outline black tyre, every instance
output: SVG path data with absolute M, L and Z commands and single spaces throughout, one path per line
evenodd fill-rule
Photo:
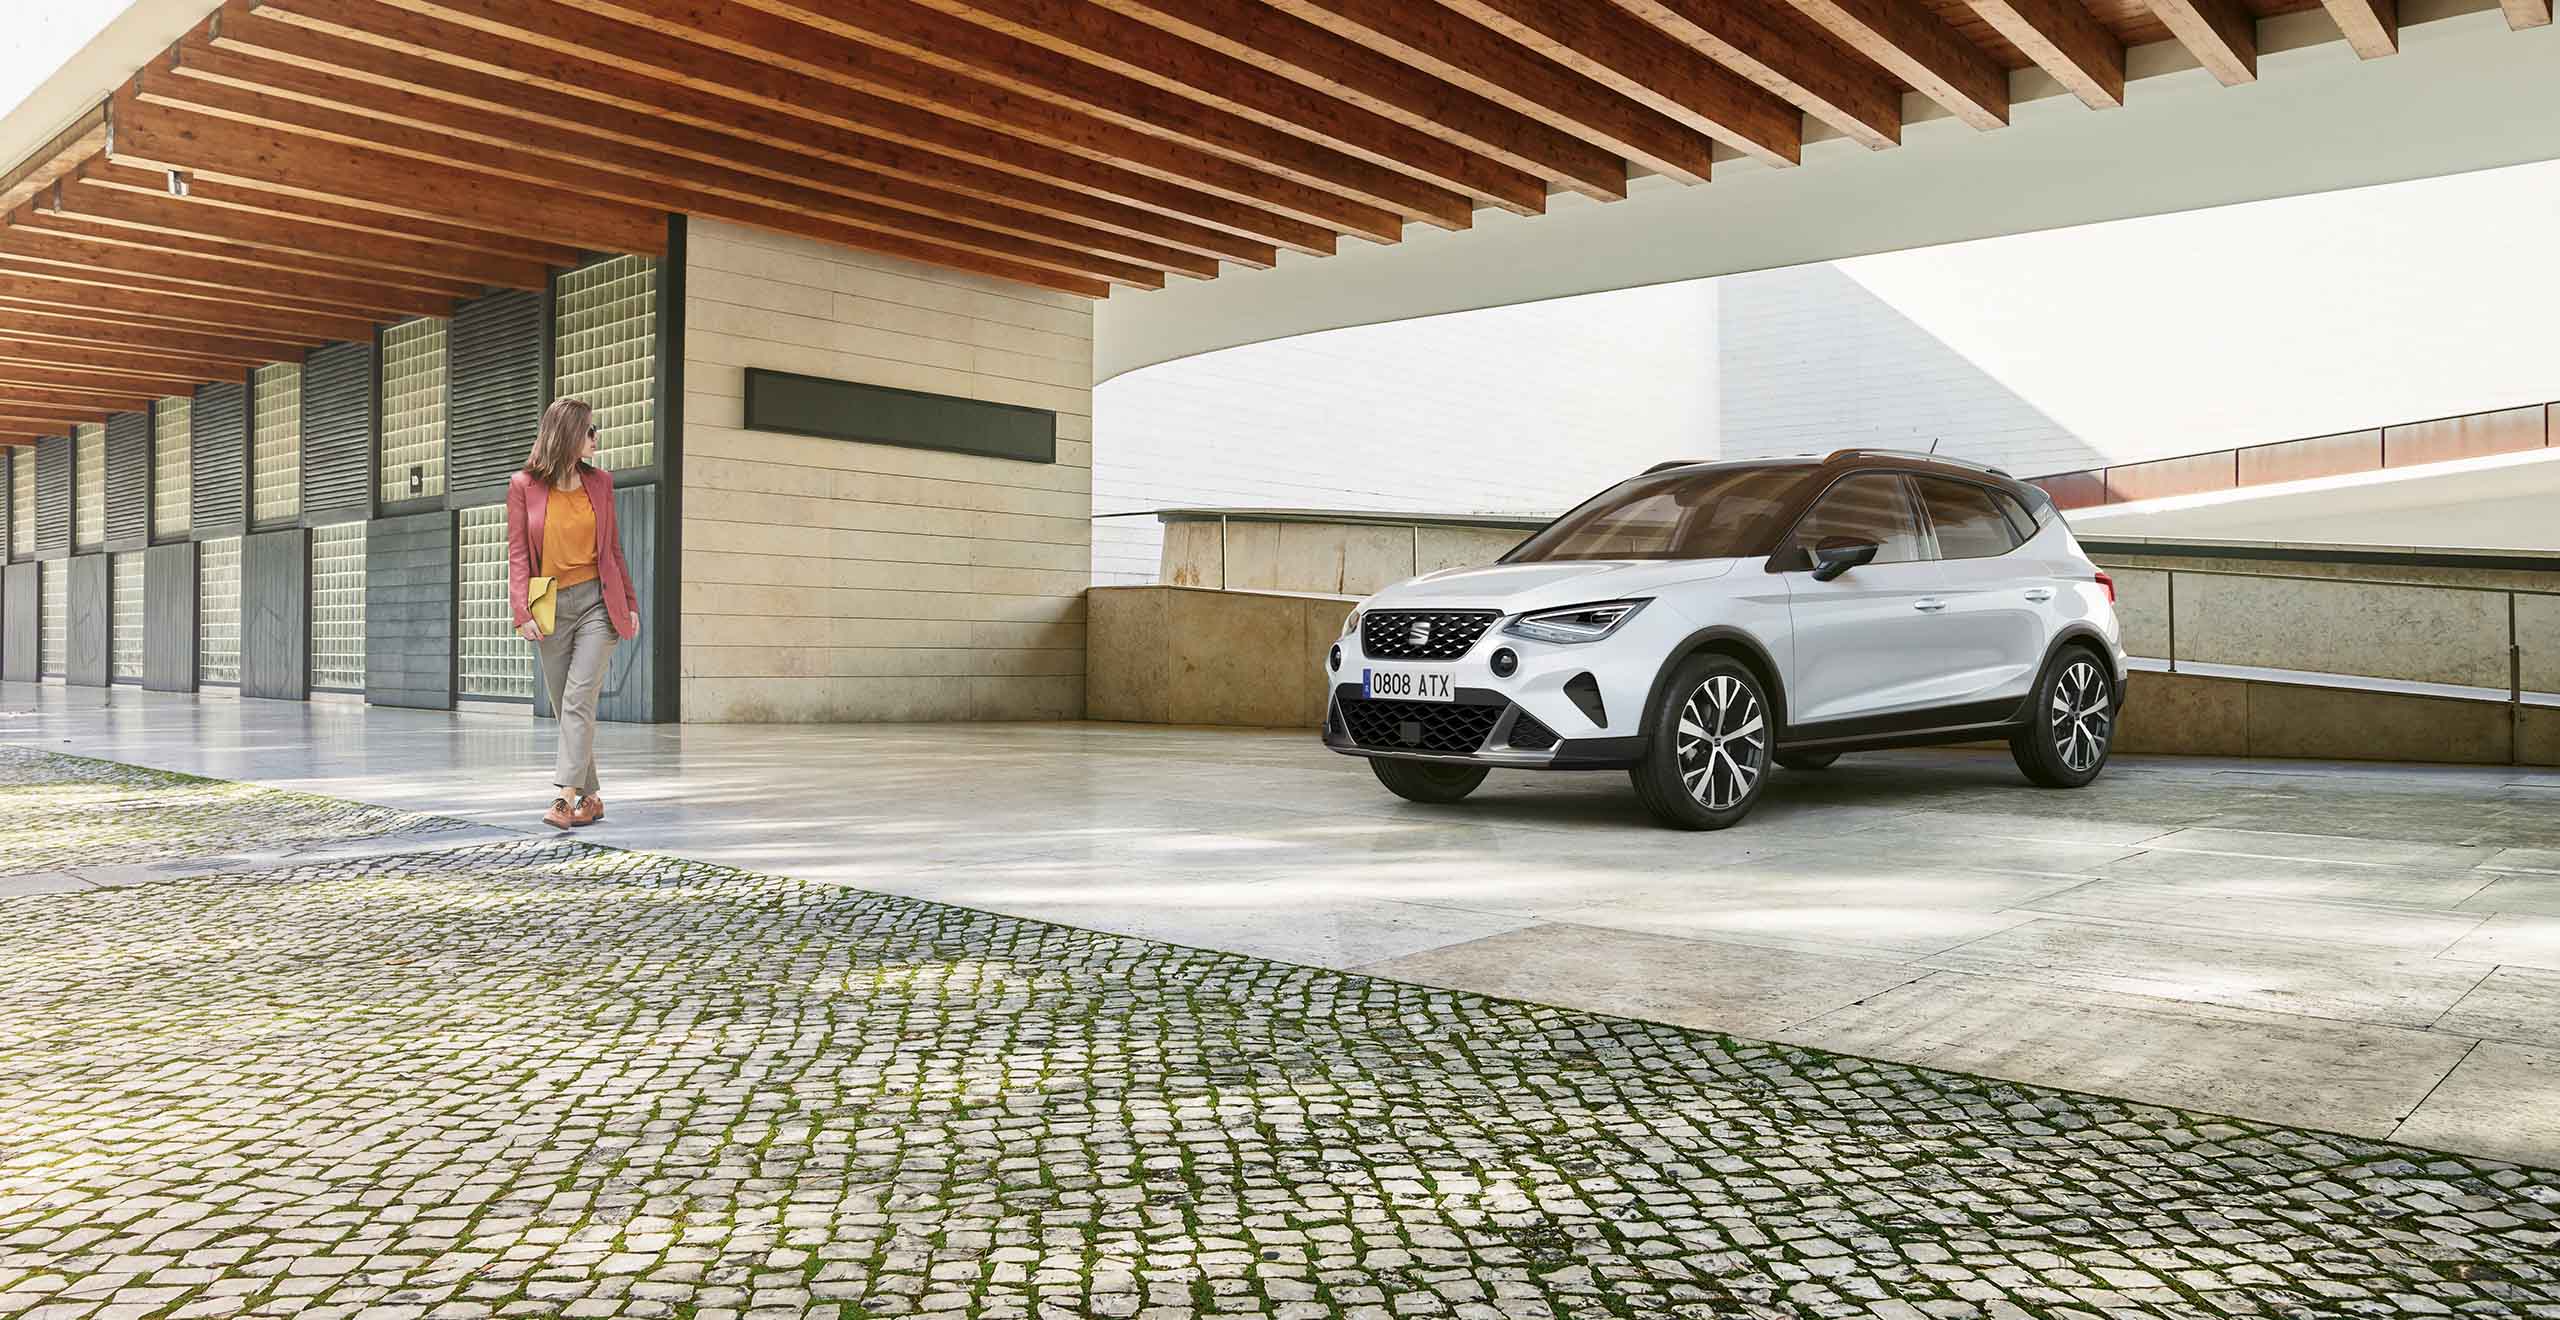
M 1665 685 L 1659 708 L 1650 713 L 1648 748 L 1643 761 L 1628 773 L 1639 797 L 1659 822 L 1677 828 L 1703 830 L 1728 828 L 1746 817 L 1765 788 L 1773 745 L 1769 705 L 1763 686 L 1748 667 L 1725 655 L 1703 655 L 1683 662 Z
M 1825 770 L 1839 759 L 1840 752 L 1780 752 L 1775 755 L 1776 764 L 1791 771 L 1814 772 Z
M 2094 651 L 2074 645 L 2057 653 L 2034 688 L 2028 723 L 2013 734 L 2009 743 L 2017 766 L 2032 783 L 2046 788 L 2077 788 L 2092 782 L 2104 769 L 2111 747 L 2119 701 L 2111 665 Z
M 1487 778 L 1488 769 L 1484 767 L 1371 757 L 1369 763 L 1379 782 L 1399 796 L 1419 803 L 1438 804 L 1456 803 L 1466 797 Z

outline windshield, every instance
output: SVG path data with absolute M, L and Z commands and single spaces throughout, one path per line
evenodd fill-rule
M 1651 560 L 1727 558 L 1769 553 L 1803 485 L 1821 470 L 1809 465 L 1717 467 L 1681 470 L 1633 478 L 1599 495 L 1540 530 L 1505 557 L 1505 563 L 1622 559 Z

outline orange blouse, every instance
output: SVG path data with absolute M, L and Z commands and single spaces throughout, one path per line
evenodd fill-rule
M 540 571 L 555 579 L 555 588 L 565 588 L 598 578 L 596 525 L 593 510 L 583 485 L 566 490 L 549 488 L 542 540 Z

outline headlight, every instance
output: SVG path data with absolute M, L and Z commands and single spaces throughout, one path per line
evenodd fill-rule
M 1340 636 L 1348 637 L 1358 633 L 1362 618 L 1362 610 L 1355 608 L 1347 614 Z
M 1608 637 L 1650 602 L 1639 599 L 1588 604 L 1538 611 L 1520 616 L 1501 630 L 1506 635 L 1552 643 L 1588 643 Z

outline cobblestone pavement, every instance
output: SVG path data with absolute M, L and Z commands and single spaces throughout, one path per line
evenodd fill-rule
M 0 1316 L 68 1320 L 245 1315 L 453 1320 L 490 1316 L 775 1320 L 885 1316 L 1407 1317 L 2560 1316 L 2560 1174 L 1198 951 L 655 856 L 532 838 L 0 900 Z M 243 838 L 307 800 L 8 758 L 0 822 L 94 790 L 193 795 L 200 828 Z M 109 823 L 58 848 L 115 849 Z M 339 804 L 347 828 L 383 824 Z
M 253 851 L 267 852 L 373 837 L 464 828 L 467 822 L 7 745 L 0 745 L 0 876 L 104 864 L 128 864 Z

